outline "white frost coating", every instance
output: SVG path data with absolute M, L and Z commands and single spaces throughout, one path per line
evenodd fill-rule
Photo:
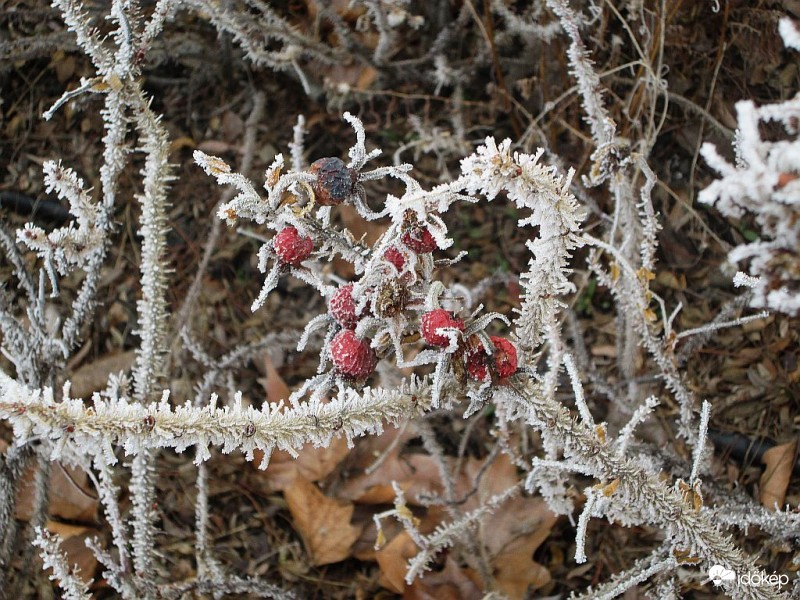
M 780 19 L 779 24 L 779 32 L 786 47 L 796 50 L 800 50 L 800 33 L 797 28 L 795 21 L 785 17 Z

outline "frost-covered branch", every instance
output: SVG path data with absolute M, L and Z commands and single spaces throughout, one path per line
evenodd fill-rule
M 80 577 L 80 568 L 70 566 L 67 558 L 61 550 L 62 539 L 59 535 L 53 534 L 45 529 L 37 528 L 37 537 L 32 543 L 41 549 L 40 555 L 43 561 L 45 569 L 53 569 L 50 579 L 57 580 L 66 600 L 87 600 L 93 597 L 89 591 L 89 584 Z
M 730 263 L 747 263 L 746 282 L 753 289 L 752 306 L 784 312 L 793 315 L 800 313 L 800 278 L 797 274 L 797 266 L 800 262 L 800 214 L 796 200 L 800 184 L 800 141 L 798 137 L 797 120 L 800 116 L 800 98 L 796 97 L 784 102 L 757 107 L 752 101 L 740 101 L 736 105 L 738 129 L 734 144 L 737 164 L 730 164 L 711 143 L 703 144 L 701 152 L 706 161 L 721 177 L 700 192 L 698 198 L 702 203 L 712 204 L 726 216 L 736 220 L 751 214 L 760 229 L 760 239 L 736 246 L 728 255 Z M 795 24 L 782 21 L 780 30 L 786 44 L 792 47 L 798 37 Z M 761 127 L 772 123 L 780 125 L 784 131 L 777 139 L 763 139 Z
M 334 436 L 345 436 L 351 444 L 354 437 L 382 431 L 384 422 L 398 423 L 422 409 L 430 384 L 413 380 L 395 390 L 365 388 L 361 393 L 348 389 L 326 404 L 267 405 L 261 410 L 243 405 L 241 395 L 231 405 L 220 408 L 210 405 L 200 408 L 187 404 L 171 407 L 167 393 L 158 404 L 145 405 L 123 398 L 103 400 L 96 395 L 92 406 L 86 406 L 81 399 L 70 399 L 68 386 L 61 401 L 56 401 L 52 389 L 32 390 L 0 372 L 0 418 L 11 422 L 18 440 L 24 441 L 34 436 L 43 436 L 53 442 L 52 459 L 61 457 L 63 446 L 68 444 L 100 456 L 109 464 L 117 463 L 112 447 L 120 446 L 130 454 L 138 454 L 149 449 L 172 448 L 179 452 L 191 447 L 197 448 L 196 462 L 206 461 L 210 456 L 208 445 L 220 446 L 223 452 L 243 451 L 251 460 L 255 449 L 263 450 L 265 456 L 260 466 L 265 469 L 274 448 L 285 450 L 293 454 L 307 442 L 326 446 Z

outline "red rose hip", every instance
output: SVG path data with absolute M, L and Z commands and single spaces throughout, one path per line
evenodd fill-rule
M 364 379 L 373 372 L 377 364 L 377 357 L 375 351 L 370 347 L 369 340 L 357 338 L 353 330 L 345 329 L 336 335 L 330 345 L 331 358 L 336 369 L 342 375 L 355 379 Z
M 464 324 L 463 320 L 455 318 L 450 312 L 444 309 L 435 309 L 422 315 L 421 322 L 421 332 L 422 336 L 429 345 L 440 347 L 446 347 L 450 344 L 450 340 L 449 336 L 439 330 L 443 328 L 464 331 Z
M 501 379 L 511 376 L 517 371 L 518 365 L 517 351 L 514 345 L 507 339 L 493 335 L 490 339 L 494 347 L 493 355 L 489 356 L 482 347 L 468 354 L 466 364 L 468 373 L 476 380 L 483 381 L 489 379 L 489 365 L 493 365 L 493 372 Z
M 396 268 L 398 272 L 402 271 L 403 267 L 405 264 L 405 258 L 401 252 L 394 246 L 387 249 L 384 253 L 384 258 Z
M 432 252 L 438 248 L 438 244 L 428 228 L 423 226 L 419 226 L 408 230 L 401 235 L 401 240 L 405 245 L 416 253 L 419 254 Z
M 354 329 L 360 318 L 356 313 L 356 304 L 352 296 L 353 284 L 350 283 L 339 288 L 332 297 L 329 303 L 329 312 L 342 326 L 348 329 Z
M 312 238 L 301 236 L 297 229 L 292 226 L 287 226 L 278 232 L 273 239 L 273 248 L 280 261 L 293 266 L 297 266 L 311 255 L 314 246 Z

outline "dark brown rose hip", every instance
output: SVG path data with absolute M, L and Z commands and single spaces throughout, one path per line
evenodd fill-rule
M 353 195 L 357 177 L 356 171 L 348 168 L 341 159 L 334 157 L 327 157 L 314 161 L 308 171 L 317 178 L 310 184 L 315 195 L 316 204 L 327 206 L 339 205 Z

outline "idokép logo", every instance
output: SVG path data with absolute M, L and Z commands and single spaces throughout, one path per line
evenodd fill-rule
M 715 586 L 720 586 L 724 582 L 731 582 L 736 579 L 736 575 L 734 571 L 721 565 L 713 565 L 709 571 L 709 575 Z
M 789 576 L 784 574 L 763 574 L 758 572 L 738 574 L 722 565 L 713 565 L 709 570 L 708 574 L 710 579 L 717 587 L 727 584 L 752 587 L 769 586 L 781 587 L 789 583 Z

